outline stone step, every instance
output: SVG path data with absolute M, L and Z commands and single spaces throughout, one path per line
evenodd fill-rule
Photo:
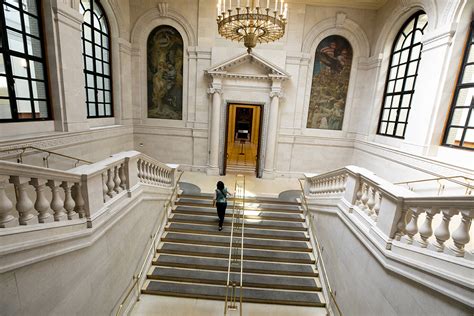
M 306 241 L 310 240 L 308 236 L 305 232 L 286 231 L 274 230 L 264 230 L 252 228 L 245 228 L 244 235 L 249 238 L 271 239 L 278 240 L 285 240 Z M 230 236 L 230 230 L 217 231 L 215 226 L 205 225 L 200 225 L 184 223 L 170 223 L 165 227 L 165 231 L 187 233 L 226 236 Z
M 189 256 L 228 259 L 229 255 L 229 246 L 222 247 L 202 245 L 171 243 L 162 243 L 157 252 L 165 254 L 172 254 Z M 259 261 L 280 262 L 306 264 L 314 264 L 315 262 L 311 253 L 267 250 L 244 249 L 244 260 Z
M 270 262 L 248 261 L 243 261 L 243 273 L 261 274 L 268 275 L 277 275 L 313 277 L 317 277 L 318 274 L 313 265 L 303 264 L 275 263 Z M 153 262 L 153 266 L 195 269 L 215 271 L 228 271 L 228 259 L 193 257 L 173 255 L 164 254 L 160 254 L 157 259 Z M 240 265 L 235 265 L 231 267 L 231 272 L 240 272 Z
M 300 214 L 304 213 L 302 209 L 296 208 L 292 206 L 286 207 L 288 206 L 277 207 L 279 206 L 271 207 L 264 207 L 256 206 L 261 204 L 250 203 L 246 203 L 245 210 L 248 211 L 253 211 L 277 213 Z M 216 210 L 216 208 L 212 206 L 212 202 L 204 204 L 202 203 L 197 203 L 183 202 L 177 201 L 175 204 L 177 205 L 176 209 L 189 210 L 193 209 L 194 210 Z M 233 209 L 233 202 L 228 202 L 227 209 Z
M 322 307 L 326 306 L 322 297 L 318 292 L 289 291 L 279 290 L 269 290 L 249 288 L 243 288 L 242 302 L 255 303 L 277 304 L 290 305 Z M 224 301 L 226 296 L 226 287 L 222 286 L 193 284 L 189 283 L 178 283 L 163 281 L 157 281 L 149 280 L 142 291 L 145 294 L 151 294 L 173 296 L 194 298 L 211 299 Z M 237 292 L 237 297 L 240 297 L 240 290 L 238 287 Z
M 307 231 L 307 228 L 304 223 L 300 222 L 271 221 L 265 220 L 259 220 L 245 219 L 245 229 L 249 228 L 264 229 L 278 230 L 299 231 Z M 198 216 L 183 214 L 173 214 L 169 219 L 170 222 L 191 223 L 205 225 L 218 226 L 218 220 L 217 216 L 213 217 L 209 216 Z M 227 217 L 223 225 L 225 227 L 230 227 L 231 224 L 229 219 Z
M 300 203 L 296 201 L 290 201 L 282 199 L 265 197 L 266 198 L 258 197 L 246 197 L 245 201 L 248 202 L 259 203 L 263 203 L 283 205 L 295 205 L 299 207 Z M 210 193 L 201 193 L 199 194 L 183 194 L 179 195 L 179 199 L 183 198 L 187 199 L 200 200 L 212 200 L 214 194 Z M 234 198 L 228 198 L 231 202 Z
M 204 284 L 225 286 L 227 283 L 228 272 L 203 271 L 192 269 L 154 267 L 147 277 L 148 279 L 159 280 L 163 280 L 177 282 L 183 282 Z M 321 287 L 317 283 L 315 278 L 303 277 L 296 277 L 250 274 L 244 274 L 242 277 L 242 284 L 246 287 L 272 289 L 278 289 L 304 291 L 320 291 Z M 235 282 L 239 285 L 240 279 L 240 273 L 231 273 L 229 277 L 230 282 Z
M 244 218 L 248 219 L 259 220 L 271 220 L 291 222 L 305 222 L 304 218 L 299 214 L 288 214 L 274 213 L 254 211 L 244 211 Z M 216 217 L 218 212 L 214 209 L 203 209 L 185 210 L 178 208 L 172 211 L 173 215 L 174 214 L 199 215 Z M 233 210 L 228 208 L 225 215 L 231 217 Z
M 168 242 L 192 244 L 206 245 L 210 245 L 224 247 L 229 246 L 230 242 L 230 237 L 226 235 L 216 236 L 196 234 L 179 233 L 171 232 L 166 232 L 161 239 L 162 242 Z M 246 238 L 244 236 L 244 248 L 251 249 L 264 249 L 300 252 L 312 252 L 309 242 L 295 241 L 283 241 L 275 242 L 274 240 Z M 233 241 L 234 247 L 240 247 L 240 236 L 234 236 Z

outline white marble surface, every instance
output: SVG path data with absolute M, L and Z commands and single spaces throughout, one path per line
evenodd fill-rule
M 135 306 L 130 314 L 136 316 L 154 315 L 167 316 L 206 316 L 223 315 L 224 309 L 224 302 L 219 301 L 198 299 L 173 297 L 152 295 L 142 295 L 139 302 Z M 263 315 L 282 316 L 298 315 L 299 316 L 319 316 L 328 315 L 325 308 L 304 307 L 280 305 L 245 303 L 243 305 L 242 315 L 249 316 L 259 316 Z M 227 313 L 230 316 L 238 316 L 240 311 Z

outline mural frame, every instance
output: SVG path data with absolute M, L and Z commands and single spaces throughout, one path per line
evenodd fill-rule
M 348 99 L 349 85 L 351 77 L 353 58 L 354 53 L 351 43 L 344 37 L 340 35 L 329 35 L 321 40 L 316 47 L 313 59 L 313 69 L 310 75 L 311 79 L 310 92 L 308 107 L 308 113 L 306 117 L 306 129 L 319 129 L 335 131 L 341 131 L 346 111 L 346 104 Z M 312 103 L 315 108 L 311 111 Z M 339 88 L 343 85 L 342 90 Z M 323 95 L 327 96 L 323 99 Z
M 178 30 L 172 26 L 166 24 L 162 24 L 152 29 L 147 36 L 146 45 L 146 95 L 147 99 L 146 106 L 146 115 L 148 119 L 156 119 L 182 121 L 184 102 L 183 97 L 184 93 L 184 39 Z M 168 47 L 161 48 L 164 44 Z

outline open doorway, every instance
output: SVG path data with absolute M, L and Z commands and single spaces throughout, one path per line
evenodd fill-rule
M 227 116 L 226 147 L 224 161 L 224 174 L 233 173 L 242 173 L 259 175 L 260 140 L 262 109 L 260 105 L 234 104 L 229 104 Z

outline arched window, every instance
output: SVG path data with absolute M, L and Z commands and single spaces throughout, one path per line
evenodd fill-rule
M 307 128 L 338 130 L 342 129 L 346 100 L 349 83 L 353 52 L 350 43 L 343 37 L 336 35 L 332 35 L 322 40 L 316 49 L 312 81 L 311 93 L 308 111 Z
M 108 23 L 104 12 L 98 0 L 80 0 L 80 11 L 83 15 L 84 19 L 82 26 L 82 41 L 85 81 L 86 97 L 88 118 L 103 117 L 109 117 L 113 116 L 112 100 L 112 84 L 110 54 L 110 39 Z
M 474 21 L 472 21 L 464 55 L 462 66 L 458 79 L 452 104 L 449 117 L 444 136 L 443 144 L 454 147 L 458 147 L 470 149 L 474 149 Z
M 48 85 L 45 63 L 40 1 L 32 0 L 7 0 L 1 2 L 0 19 L 0 122 L 5 122 L 50 119 L 51 115 L 49 108 Z
M 171 26 L 163 25 L 155 28 L 150 34 L 147 41 L 147 74 L 148 96 L 148 118 L 182 120 L 183 71 L 183 40 L 179 32 Z
M 378 130 L 378 134 L 388 136 L 400 138 L 404 138 L 413 96 L 415 89 L 415 84 L 418 71 L 418 67 L 421 57 L 422 46 L 421 39 L 427 25 L 428 20 L 427 16 L 424 12 L 419 11 L 410 18 L 402 27 L 395 40 L 392 50 L 390 61 L 390 67 L 388 72 L 382 109 L 380 115 Z

